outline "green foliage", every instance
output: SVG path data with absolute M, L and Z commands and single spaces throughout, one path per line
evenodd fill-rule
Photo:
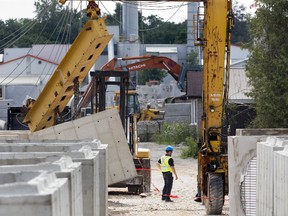
M 35 2 L 35 11 L 37 14 L 37 18 L 33 19 L 11 19 L 4 21 L 0 20 L 0 47 L 30 47 L 34 44 L 56 43 L 61 44 L 72 43 L 77 36 L 80 30 L 89 18 L 87 18 L 85 10 L 78 12 L 75 10 L 71 12 L 66 5 L 62 6 L 57 0 L 40 0 Z M 152 15 L 145 17 L 139 12 L 139 30 L 140 42 L 148 44 L 187 44 L 187 21 L 180 23 L 165 21 L 157 15 Z M 243 9 L 238 9 L 235 14 L 235 25 L 232 34 L 232 42 L 234 43 L 247 41 L 247 22 L 243 17 Z M 106 24 L 108 25 L 121 25 L 122 5 L 117 2 L 114 14 L 102 14 L 107 15 Z M 120 35 L 122 31 L 121 26 L 120 26 Z M 0 48 L 0 52 L 4 51 Z
M 155 138 L 156 142 L 160 144 L 173 145 L 183 144 L 184 146 L 181 155 L 181 157 L 185 158 L 190 157 L 197 157 L 198 147 L 196 143 L 197 133 L 196 129 L 191 127 L 189 124 L 185 123 L 170 123 L 172 124 L 165 123 L 162 129 L 159 133 L 155 135 Z
M 256 109 L 257 115 L 252 126 L 255 127 L 265 128 L 288 127 L 288 53 L 288 45 L 287 41 L 288 31 L 288 18 L 287 13 L 288 5 L 288 1 L 270 0 L 261 0 L 263 1 L 258 1 L 260 6 L 257 10 L 255 17 L 251 17 L 249 21 L 251 41 L 249 48 L 251 55 L 246 65 L 247 75 L 253 88 L 249 95 L 253 98 L 256 104 Z
M 147 17 L 142 17 L 142 19 L 139 24 L 140 31 L 139 33 L 141 40 L 142 43 L 151 44 L 186 44 L 187 42 L 187 23 L 186 21 L 182 23 L 176 24 L 173 22 L 164 22 L 162 18 L 161 18 L 156 15 L 151 15 Z
M 147 69 L 138 72 L 138 85 L 143 85 L 150 80 L 156 80 L 161 82 L 163 79 L 167 74 L 168 73 L 164 70 L 158 69 Z
M 249 39 L 248 23 L 247 18 L 250 16 L 246 13 L 246 9 L 244 5 L 240 5 L 239 2 L 235 1 L 234 4 L 233 8 L 234 22 L 234 26 L 231 33 L 231 42 L 232 44 L 236 44 L 241 43 L 241 44 L 246 43 L 248 42 L 250 38 Z
M 87 19 L 87 18 L 80 19 L 80 17 L 85 17 L 83 12 L 80 13 L 75 10 L 70 12 L 69 8 L 61 6 L 58 2 L 58 0 L 52 0 L 50 1 L 43 0 L 35 2 L 35 10 L 37 14 L 37 18 L 33 19 L 11 19 L 4 21 L 0 21 L 0 25 L 1 29 L 0 34 L 1 38 L 3 38 L 0 42 L 0 48 L 9 47 L 30 47 L 34 44 L 42 44 L 53 43 L 66 44 L 72 43 L 77 36 L 80 29 L 83 25 Z M 1 48 L 0 52 L 2 52 Z
M 105 21 L 106 25 L 120 25 L 121 16 L 122 10 L 122 5 L 120 3 L 116 3 L 116 8 L 115 6 L 114 14 L 104 14 L 108 17 L 107 18 Z
M 180 157 L 184 159 L 191 157 L 196 158 L 197 158 L 197 154 L 199 149 L 197 144 L 195 140 L 191 137 L 186 137 L 185 142 L 185 144 L 188 146 L 183 149 L 182 150 L 181 155 Z
M 198 58 L 198 53 L 196 51 L 192 50 L 191 51 L 188 55 L 187 58 L 187 64 L 192 67 L 199 65 Z

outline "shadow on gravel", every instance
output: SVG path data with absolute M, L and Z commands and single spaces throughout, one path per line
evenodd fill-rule
M 111 207 L 132 207 L 137 205 L 125 204 L 118 201 L 114 201 L 108 200 L 108 206 Z
M 121 195 L 135 195 L 140 196 L 138 195 L 140 194 L 126 191 L 110 191 L 109 190 L 108 195 L 116 195 L 114 196 Z

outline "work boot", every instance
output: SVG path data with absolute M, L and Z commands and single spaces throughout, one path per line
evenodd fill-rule
M 194 199 L 195 202 L 201 202 L 202 201 L 201 196 L 197 195 L 199 194 L 197 193 Z
M 165 202 L 174 202 L 174 201 L 170 199 L 166 199 Z

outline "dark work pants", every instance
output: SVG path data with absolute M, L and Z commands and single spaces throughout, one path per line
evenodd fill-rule
M 170 200 L 170 197 L 173 184 L 173 176 L 171 172 L 163 172 L 164 186 L 162 192 L 162 200 Z

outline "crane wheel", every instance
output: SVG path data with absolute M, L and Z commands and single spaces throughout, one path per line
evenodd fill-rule
M 217 173 L 208 173 L 208 194 L 206 198 L 204 198 L 205 207 L 207 215 L 220 215 L 222 212 L 223 207 L 224 203 L 224 188 L 222 175 Z

